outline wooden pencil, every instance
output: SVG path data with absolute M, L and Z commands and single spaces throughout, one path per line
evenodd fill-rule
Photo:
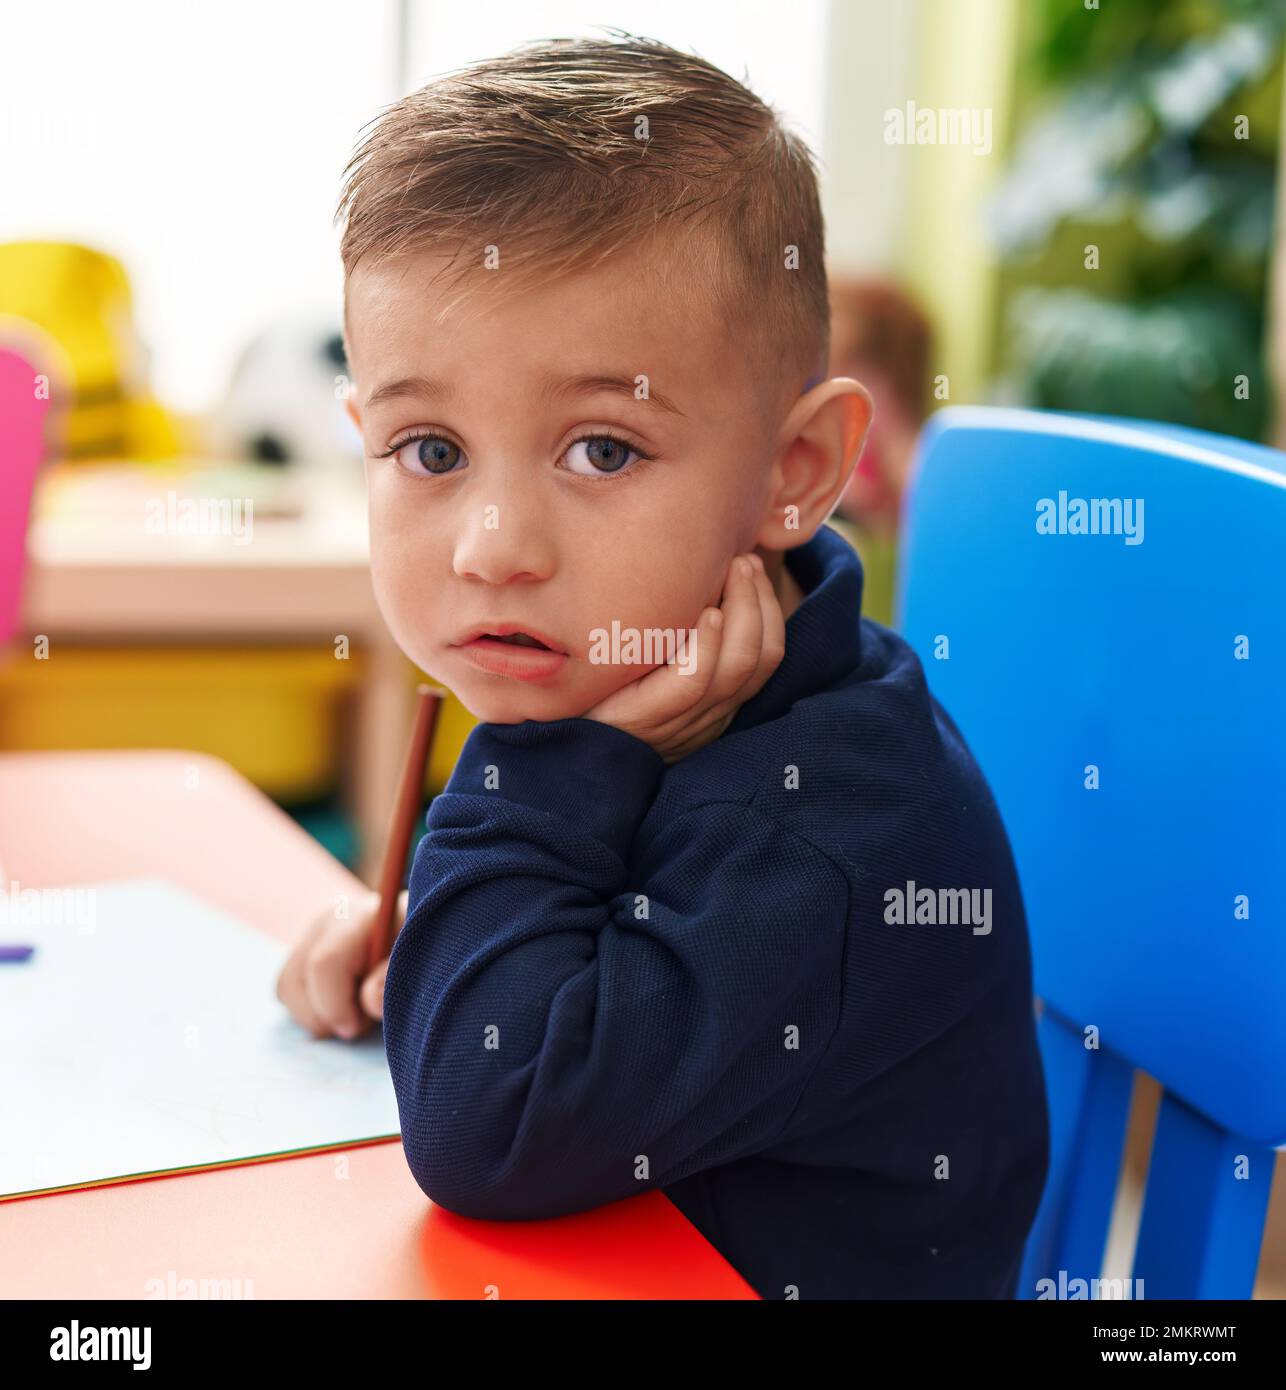
M 370 932 L 367 971 L 368 975 L 390 952 L 393 938 L 392 925 L 400 894 L 412 830 L 421 807 L 426 767 L 441 706 L 447 691 L 421 683 L 417 688 L 417 702 L 411 737 L 398 796 L 393 812 L 379 886 L 379 902 Z

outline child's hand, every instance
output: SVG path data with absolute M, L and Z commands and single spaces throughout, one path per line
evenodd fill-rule
M 368 974 L 366 968 L 370 928 L 378 903 L 378 894 L 368 891 L 356 900 L 351 918 L 339 921 L 329 911 L 316 919 L 293 949 L 278 979 L 277 996 L 294 1019 L 319 1039 L 334 1034 L 351 1041 L 368 1033 L 373 1020 L 381 1020 L 387 957 Z M 407 892 L 401 892 L 394 921 L 395 930 L 400 930 L 407 911 Z
M 763 686 L 780 662 L 785 650 L 785 621 L 777 598 L 757 554 L 733 557 L 725 583 L 721 607 L 704 610 L 698 623 L 696 670 L 686 675 L 674 664 L 663 664 L 604 699 L 582 716 L 609 724 L 645 741 L 670 764 L 718 738 L 743 704 Z

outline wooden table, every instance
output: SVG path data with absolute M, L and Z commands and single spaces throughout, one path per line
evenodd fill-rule
M 169 494 L 188 485 L 200 489 L 187 470 L 151 465 L 62 465 L 47 468 L 38 481 L 29 536 L 22 618 L 24 632 L 75 642 L 316 642 L 330 652 L 341 634 L 363 655 L 363 674 L 346 749 L 344 794 L 360 837 L 362 873 L 373 883 L 398 783 L 413 695 L 410 664 L 392 640 L 375 601 L 370 576 L 365 492 L 357 472 L 346 482 L 329 475 L 293 480 L 297 515 L 271 515 L 255 507 L 248 542 L 234 534 L 188 534 L 172 526 L 151 527 L 152 518 L 171 509 Z
M 0 1298 L 142 1298 L 151 1280 L 237 1280 L 257 1298 L 755 1298 L 754 1292 L 659 1191 L 576 1216 L 528 1224 L 466 1220 L 433 1206 L 414 1181 L 397 1140 L 327 1152 L 0 1203 Z M 226 765 L 205 755 L 168 752 L 15 754 L 0 757 L 0 852 L 8 877 L 24 889 L 147 876 L 164 878 L 284 942 L 293 939 L 312 915 L 361 885 L 273 803 Z

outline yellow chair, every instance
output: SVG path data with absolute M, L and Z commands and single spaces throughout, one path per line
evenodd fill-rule
M 0 343 L 7 342 L 31 358 L 39 370 L 50 377 L 51 403 L 57 419 L 54 456 L 72 459 L 101 458 L 147 460 L 172 457 L 190 445 L 178 420 L 163 408 L 148 388 L 145 352 L 135 330 L 131 289 L 125 269 L 116 258 L 88 247 L 69 243 L 31 241 L 0 243 Z

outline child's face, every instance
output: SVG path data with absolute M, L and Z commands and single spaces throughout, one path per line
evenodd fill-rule
M 357 386 L 349 408 L 364 437 L 369 496 L 372 573 L 379 605 L 398 644 L 419 667 L 452 690 L 477 718 L 500 723 L 575 717 L 660 663 L 657 658 L 628 665 L 591 660 L 591 654 L 630 657 L 620 644 L 594 640 L 593 631 L 686 630 L 695 627 L 703 607 L 717 603 L 730 559 L 753 547 L 769 505 L 775 424 L 746 358 L 696 295 L 665 288 L 649 274 L 642 254 L 532 288 L 508 284 L 502 268 L 474 270 L 460 301 L 440 323 L 438 308 L 458 292 L 430 282 L 443 260 L 427 252 L 354 272 L 347 289 L 349 344 Z M 474 634 L 516 631 L 536 636 L 565 657 L 486 640 L 467 646 Z M 426 380 L 380 399 L 381 389 L 410 378 Z

